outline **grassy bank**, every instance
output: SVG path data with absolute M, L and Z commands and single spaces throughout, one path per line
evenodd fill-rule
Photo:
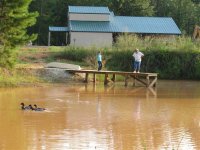
M 107 48 L 101 49 L 103 56 L 103 58 L 106 63 L 104 65 L 104 69 L 110 70 L 127 71 L 132 71 L 132 67 L 133 57 L 132 59 L 133 50 L 137 47 L 143 52 L 145 56 L 143 59 L 141 69 L 142 72 L 154 72 L 159 73 L 159 79 L 183 79 L 200 80 L 200 42 L 196 42 L 192 41 L 190 37 L 177 37 L 173 39 L 168 40 L 164 39 L 149 38 L 143 39 L 138 38 L 137 36 L 126 35 L 119 38 L 117 43 L 111 48 Z M 94 47 L 88 49 L 84 48 L 65 47 L 61 53 L 59 57 L 65 60 L 70 60 L 75 61 L 82 62 L 89 68 L 96 69 L 97 64 L 96 63 L 96 54 L 99 49 Z
M 141 39 L 136 36 L 129 35 L 125 35 L 118 38 L 117 43 L 111 48 L 105 48 L 101 49 L 94 47 L 86 48 L 65 46 L 67 47 L 25 47 L 19 48 L 18 52 L 18 58 L 16 66 L 13 70 L 0 69 L 0 86 L 15 86 L 27 84 L 35 84 L 43 82 L 47 82 L 42 79 L 33 75 L 33 74 L 26 69 L 21 68 L 38 68 L 43 67 L 44 64 L 51 62 L 63 62 L 80 65 L 83 68 L 96 69 L 97 67 L 96 57 L 97 51 L 101 50 L 103 55 L 103 70 L 132 71 L 132 62 L 133 60 L 132 55 L 133 51 L 136 47 L 140 49 L 145 55 L 142 62 L 141 71 L 144 72 L 154 72 L 159 73 L 159 79 L 183 79 L 200 80 L 200 42 L 196 42 L 192 41 L 190 37 L 177 37 L 173 39 L 168 40 L 160 38 L 149 38 Z M 99 80 L 103 80 L 103 77 L 99 76 Z M 117 79 L 121 81 L 121 78 Z
M 144 54 L 145 56 L 142 61 L 141 70 L 143 72 L 152 72 L 159 73 L 159 78 L 162 79 L 191 79 L 193 80 L 200 79 L 200 51 L 181 51 L 161 50 L 157 50 L 151 49 L 153 50 L 141 50 Z M 104 58 L 106 62 L 104 65 L 104 69 L 110 70 L 125 71 L 132 71 L 132 64 L 133 60 L 132 56 L 133 50 L 129 50 L 121 51 L 116 50 L 112 52 L 110 51 L 106 51 L 102 52 Z M 79 59 L 76 55 L 76 59 L 78 59 L 78 61 L 84 61 L 88 68 L 96 69 L 96 62 L 95 55 L 92 56 L 88 50 L 83 51 L 82 49 L 81 51 L 81 55 L 82 55 Z M 62 55 L 61 55 L 64 60 L 64 58 L 68 59 L 75 60 L 73 57 L 74 54 L 71 55 L 71 50 L 69 51 L 65 50 L 67 51 L 64 51 Z M 74 53 L 80 54 L 79 49 L 74 49 Z M 86 53 L 85 54 L 84 58 L 82 53 Z
M 41 78 L 34 76 L 30 71 L 23 69 L 19 69 L 21 70 L 17 69 L 10 70 L 4 69 L 0 69 L 0 87 L 11 87 L 24 86 L 37 85 L 41 83 L 42 83 L 46 82 Z

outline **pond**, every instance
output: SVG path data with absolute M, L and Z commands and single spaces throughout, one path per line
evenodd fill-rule
M 100 82 L 95 85 L 91 83 L 87 85 L 83 84 L 71 83 L 68 84 L 36 87 L 4 88 L 0 88 L 0 150 L 37 150 L 41 149 L 54 150 L 80 150 L 94 149 L 101 150 L 138 150 L 142 149 L 155 150 L 170 150 L 174 149 L 179 150 L 185 150 L 200 149 L 200 82 L 196 81 L 159 81 L 157 88 L 133 87 L 131 86 L 125 87 L 120 83 L 104 87 Z M 27 105 L 32 104 L 36 104 L 40 107 L 46 108 L 46 110 L 41 112 L 31 111 L 23 111 L 19 108 L 22 101 Z

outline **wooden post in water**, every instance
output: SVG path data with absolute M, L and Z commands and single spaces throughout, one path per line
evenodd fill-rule
M 93 82 L 96 83 L 96 75 L 97 74 L 93 73 Z
M 125 75 L 125 86 L 128 86 L 128 77 L 129 79 L 128 75 Z
M 88 83 L 88 79 L 89 73 L 85 73 L 85 81 L 84 82 Z
M 149 86 L 149 87 L 153 87 L 151 86 L 156 87 L 157 79 L 157 75 L 153 80 Z
M 150 86 L 149 85 L 149 76 L 146 76 L 146 81 L 147 79 L 146 83 L 146 87 Z
M 133 77 L 133 86 L 136 86 L 136 82 L 135 75 L 131 77 Z
M 114 82 L 115 82 L 116 76 L 114 73 L 113 76 L 111 80 Z
M 108 75 L 109 74 L 105 73 L 104 84 L 105 85 L 109 84 L 108 83 Z

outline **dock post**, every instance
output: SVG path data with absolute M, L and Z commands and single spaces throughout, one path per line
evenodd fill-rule
M 128 75 L 126 75 L 125 78 L 125 86 L 128 86 Z
M 111 80 L 114 82 L 115 82 L 116 76 L 114 73 L 113 76 Z
M 107 85 L 108 83 L 108 75 L 109 74 L 105 73 L 104 85 Z
M 149 87 L 149 82 L 150 84 L 149 77 L 147 74 L 146 78 L 147 82 L 146 80 L 146 87 Z
M 96 83 L 96 74 L 94 72 L 93 77 L 93 82 Z
M 154 87 L 158 86 L 157 85 L 157 75 L 154 80 L 155 80 L 155 82 L 153 86 Z
M 136 82 L 135 75 L 131 77 L 133 77 L 133 86 L 136 86 Z
M 157 80 L 157 76 L 155 76 L 155 77 L 149 86 L 149 87 L 153 87 L 151 86 L 156 87 Z
M 87 72 L 85 75 L 85 78 L 84 82 L 88 83 L 88 78 L 89 74 Z

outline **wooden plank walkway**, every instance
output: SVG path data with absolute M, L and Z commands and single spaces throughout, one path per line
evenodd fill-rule
M 93 76 L 93 81 L 95 84 L 96 80 L 96 74 L 104 74 L 105 78 L 104 79 L 104 84 L 106 85 L 110 82 L 114 83 L 116 79 L 116 75 L 120 75 L 125 77 L 125 86 L 128 86 L 128 82 L 129 82 L 131 78 L 133 81 L 133 85 L 136 86 L 136 81 L 142 84 L 147 87 L 155 87 L 157 83 L 157 73 L 135 73 L 131 72 L 115 71 L 106 71 L 88 70 L 66 70 L 67 72 L 72 73 L 83 73 L 85 74 L 85 78 L 84 82 L 88 83 L 89 74 L 92 74 Z M 111 77 L 111 78 L 109 77 L 110 75 Z

